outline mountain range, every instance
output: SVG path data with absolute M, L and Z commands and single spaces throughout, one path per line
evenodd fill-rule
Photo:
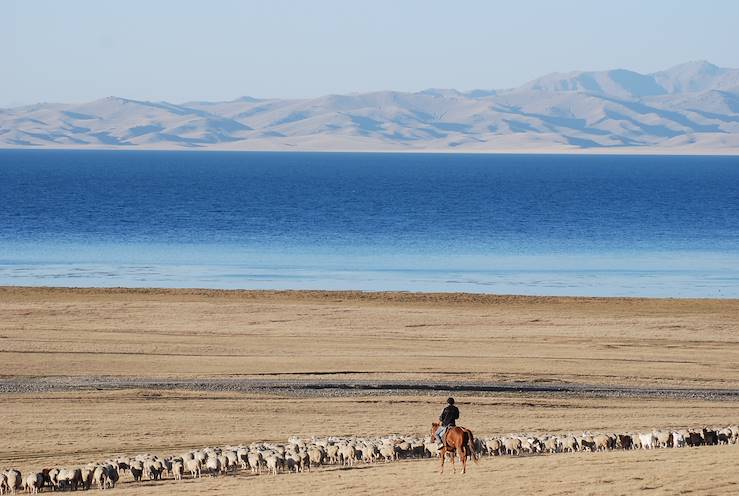
M 739 69 L 722 68 L 701 60 L 647 75 L 622 69 L 604 71 L 553 73 L 512 89 L 460 91 L 449 89 L 430 89 L 418 92 L 384 91 L 303 99 L 242 98 L 223 102 L 198 101 L 179 103 L 140 101 L 113 96 L 81 104 L 43 103 L 0 110 L 0 148 L 27 147 L 196 149 L 251 150 L 464 151 L 630 151 L 739 153 Z

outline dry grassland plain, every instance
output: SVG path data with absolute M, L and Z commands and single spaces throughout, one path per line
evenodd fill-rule
M 79 464 L 121 453 L 178 453 L 181 449 L 264 440 L 284 440 L 291 435 L 340 435 L 425 434 L 450 391 L 459 401 L 464 424 L 480 435 L 522 432 L 620 431 L 739 423 L 739 300 L 683 300 L 516 297 L 443 294 L 0 288 L 0 470 L 12 466 L 27 470 L 45 466 Z M 737 494 L 739 445 L 685 449 L 486 458 L 466 475 L 437 475 L 435 460 L 411 461 L 275 477 L 242 475 L 203 480 L 120 485 L 115 491 L 130 494 L 346 493 L 357 494 L 427 494 L 438 491 L 562 494 Z

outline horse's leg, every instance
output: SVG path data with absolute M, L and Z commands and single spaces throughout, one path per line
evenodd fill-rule
M 444 446 L 441 451 L 441 457 L 440 455 L 441 461 L 441 468 L 440 473 L 443 474 L 445 460 L 446 452 L 446 447 Z
M 463 445 L 460 449 L 460 457 L 462 464 L 463 468 L 462 473 L 466 475 L 467 457 L 467 445 L 463 436 Z
M 458 452 L 458 446 L 455 446 L 455 450 L 452 454 L 451 461 L 453 468 L 453 473 L 456 474 L 456 463 L 455 465 L 456 460 L 455 459 Z

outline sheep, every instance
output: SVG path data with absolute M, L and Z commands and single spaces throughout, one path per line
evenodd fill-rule
M 718 434 L 715 430 L 711 429 L 703 428 L 702 432 L 703 442 L 706 445 L 715 445 L 719 444 Z
M 239 447 L 236 452 L 239 463 L 240 466 L 242 470 L 246 470 L 248 467 L 248 451 L 247 449 L 243 447 Z
M 64 489 L 77 490 L 78 486 L 83 485 L 82 469 L 59 469 L 53 478 L 55 481 L 55 488 Z
M 205 463 L 205 467 L 209 473 L 210 477 L 217 475 L 221 470 L 221 462 L 217 456 L 209 456 Z
M 489 456 L 497 456 L 502 454 L 504 449 L 501 440 L 498 438 L 489 438 L 485 440 L 486 451 Z
M 330 464 L 337 464 L 339 461 L 339 446 L 335 444 L 331 444 L 326 447 L 326 455 L 328 459 Z
M 686 444 L 692 447 L 695 446 L 700 446 L 704 444 L 702 434 L 692 430 L 688 430 L 688 436 L 686 436 Z
M 420 439 L 414 439 L 411 443 L 411 448 L 410 450 L 413 457 L 420 458 L 424 458 L 426 450 L 425 443 Z M 375 459 L 379 457 L 379 453 L 373 453 Z M 475 443 L 479 441 L 478 439 L 475 439 Z M 372 447 L 377 448 L 377 445 Z
M 24 482 L 24 489 L 28 492 L 34 494 L 38 493 L 40 488 L 44 486 L 44 475 L 41 471 L 27 476 Z
M 362 450 L 363 455 L 362 458 L 365 463 L 372 463 L 379 458 L 379 450 L 376 445 L 371 445 Z M 425 446 L 424 449 L 425 451 Z
M 285 469 L 289 472 L 294 472 L 296 473 L 300 471 L 300 463 L 298 459 L 298 455 L 290 451 L 286 456 L 284 460 L 285 465 Z
M 736 444 L 739 439 L 739 426 L 731 426 L 727 429 L 731 431 L 731 441 L 729 441 L 733 444 Z
M 411 454 L 412 452 L 412 447 L 410 442 L 404 440 L 397 444 L 397 449 L 402 453 L 405 455 Z
M 588 435 L 584 435 L 578 438 L 578 442 L 582 451 L 586 450 L 591 452 L 595 451 L 596 447 L 595 443 L 592 436 Z
M 393 435 L 380 438 L 342 437 L 330 437 L 306 441 L 293 437 L 289 443 L 254 443 L 248 446 L 210 447 L 188 452 L 180 456 L 161 457 L 150 454 L 141 454 L 131 458 L 113 458 L 81 468 L 51 468 L 34 473 L 23 479 L 19 471 L 13 470 L 0 474 L 0 495 L 20 489 L 35 493 L 47 486 L 56 490 L 88 489 L 94 484 L 100 489 L 114 488 L 122 471 L 130 470 L 134 481 L 141 481 L 143 476 L 153 480 L 161 479 L 164 473 L 171 474 L 175 480 L 182 480 L 188 471 L 192 478 L 201 477 L 204 469 L 212 476 L 246 468 L 258 473 L 264 468 L 273 475 L 283 472 L 307 472 L 313 467 L 329 463 L 351 466 L 359 462 L 370 463 L 382 459 L 387 463 L 402 458 L 433 456 L 438 453 L 438 447 L 432 438 Z M 635 434 L 585 433 L 581 435 L 541 436 L 510 435 L 503 437 L 478 438 L 475 449 L 490 456 L 546 452 L 602 451 L 616 449 L 646 449 L 735 443 L 739 435 L 739 427 L 714 428 L 703 427 L 691 430 L 657 430 Z
M 262 454 L 258 451 L 249 451 L 247 457 L 248 463 L 251 468 L 252 473 L 257 473 L 257 474 L 261 473 L 261 469 L 263 464 L 263 458 Z
M 318 467 L 318 466 L 322 465 L 325 455 L 325 453 L 321 447 L 317 446 L 313 446 L 308 449 L 308 454 L 310 466 L 314 466 Z
M 22 475 L 20 471 L 13 469 L 11 469 L 5 472 L 5 476 L 7 481 L 8 490 L 13 494 L 18 490 L 22 489 L 23 480 Z
M 612 444 L 611 443 L 611 438 L 605 434 L 601 434 L 593 437 L 594 447 L 595 445 L 595 451 L 605 451 L 611 449 Z
M 617 437 L 617 444 L 621 449 L 628 450 L 633 449 L 633 440 L 631 435 L 625 434 L 619 434 Z
M 130 470 L 130 460 L 117 459 L 115 465 L 117 469 L 118 469 L 119 473 L 124 473 L 125 475 L 126 470 Z
M 0 495 L 2 495 L 9 491 L 9 485 L 7 475 L 4 473 L 0 473 Z
M 111 464 L 104 465 L 104 467 L 106 474 L 106 483 L 108 488 L 114 488 L 119 479 L 119 474 L 117 469 Z
M 201 469 L 201 465 L 200 461 L 194 458 L 186 458 L 183 460 L 184 470 L 190 473 L 191 478 L 200 478 L 202 475 Z
M 172 462 L 172 473 L 175 480 L 181 480 L 183 479 L 184 471 L 184 465 L 182 461 L 181 460 L 177 460 Z
M 278 472 L 284 468 L 285 462 L 281 455 L 276 453 L 272 453 L 265 458 L 266 466 L 268 472 L 276 476 Z
M 207 459 L 208 457 L 207 453 L 204 451 L 198 451 L 194 453 L 194 458 L 200 463 L 201 467 L 204 467 Z
M 667 431 L 653 431 L 653 438 L 657 446 L 661 448 L 671 447 L 673 444 L 673 437 L 671 432 Z
M 144 473 L 144 467 L 143 462 L 137 460 L 137 461 L 132 462 L 129 469 L 134 481 L 141 481 L 143 477 Z
M 160 462 L 162 466 L 162 472 L 160 473 L 160 480 L 161 478 L 161 473 L 165 473 L 165 474 L 172 475 L 172 465 L 173 463 L 171 455 L 170 457 L 165 458 L 164 460 L 160 460 Z
M 539 440 L 539 450 L 543 453 L 557 453 L 557 438 L 553 437 L 545 437 L 543 440 Z
M 535 447 L 531 439 L 527 438 L 520 438 L 521 447 L 521 451 L 527 453 L 531 454 L 535 452 Z
M 299 468 L 302 473 L 306 471 L 310 472 L 311 467 L 311 463 L 309 455 L 305 449 L 301 448 L 297 453 L 297 457 L 299 464 Z
M 357 451 L 354 445 L 350 444 L 348 445 L 344 445 L 339 448 L 339 456 L 343 465 L 346 466 L 346 465 L 353 466 L 357 459 Z
M 501 441 L 505 449 L 505 453 L 509 455 L 517 455 L 520 453 L 522 445 L 521 440 L 518 438 L 512 437 L 514 438 L 505 438 Z
M 680 431 L 676 431 L 672 432 L 673 443 L 673 447 L 677 448 L 681 448 L 685 446 L 685 438 L 682 432 Z
M 638 436 L 640 442 L 641 448 L 646 450 L 649 449 L 653 449 L 655 444 L 654 434 L 650 432 L 648 433 L 639 433 Z
M 94 482 L 100 490 L 106 489 L 108 480 L 107 469 L 102 465 L 96 465 L 93 471 L 93 480 Z
M 580 448 L 578 440 L 573 436 L 565 436 L 561 441 L 561 452 L 572 452 L 579 451 Z
M 153 460 L 148 462 L 144 466 L 144 473 L 149 480 L 161 480 L 161 475 L 164 468 L 162 463 L 158 460 Z
M 225 462 L 225 470 L 230 471 L 236 470 L 239 465 L 239 457 L 236 451 L 230 450 L 224 452 L 222 456 L 223 456 L 222 463 Z
M 380 455 L 386 463 L 391 462 L 396 460 L 397 453 L 394 446 L 390 444 L 383 444 L 380 449 Z M 437 444 L 433 442 L 434 448 L 438 450 Z
M 733 434 L 730 428 L 726 428 L 719 430 L 717 435 L 718 437 L 718 444 L 725 445 L 730 443 L 732 439 Z

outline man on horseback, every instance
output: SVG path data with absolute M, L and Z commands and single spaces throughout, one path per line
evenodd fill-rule
M 432 422 L 431 429 L 431 434 L 440 443 L 439 452 L 441 463 L 441 473 L 443 473 L 444 464 L 447 454 L 452 454 L 451 460 L 454 468 L 454 458 L 459 457 L 463 467 L 462 472 L 466 474 L 467 461 L 469 457 L 476 463 L 479 461 L 475 449 L 475 440 L 472 432 L 468 429 L 456 426 L 456 421 L 459 417 L 459 410 L 454 404 L 455 402 L 453 398 L 448 398 L 447 404 L 439 418 L 439 422 Z
M 459 417 L 459 410 L 455 405 L 455 399 L 451 397 L 447 399 L 447 405 L 443 410 L 439 418 L 441 424 L 436 433 L 437 442 L 442 446 L 439 447 L 443 448 L 444 444 L 444 435 L 449 427 L 453 427 L 456 426 L 456 421 Z

